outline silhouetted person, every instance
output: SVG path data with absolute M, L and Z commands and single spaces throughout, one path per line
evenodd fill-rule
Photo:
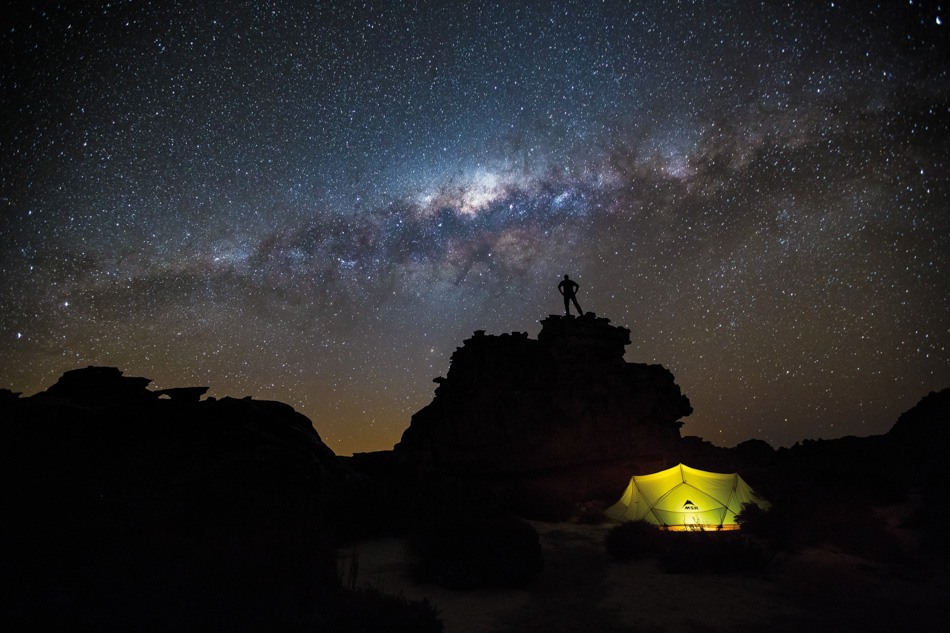
M 563 280 L 558 285 L 558 290 L 563 296 L 564 300 L 565 314 L 570 316 L 570 309 L 569 311 L 570 302 L 572 302 L 580 317 L 584 314 L 577 300 L 576 295 L 579 285 L 574 281 L 569 279 L 569 277 L 566 273 Z

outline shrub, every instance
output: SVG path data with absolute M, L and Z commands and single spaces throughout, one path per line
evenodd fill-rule
M 734 531 L 727 532 L 663 532 L 664 540 L 658 556 L 659 567 L 668 573 L 686 573 L 699 572 L 720 574 L 725 573 L 758 572 L 764 570 L 774 556 L 765 542 L 760 539 Z
M 897 543 L 893 536 L 886 531 L 881 520 L 868 505 L 857 503 L 850 503 L 844 500 L 830 500 L 815 507 L 808 519 L 804 539 L 809 544 L 835 546 L 848 553 L 876 560 L 889 560 L 896 556 L 899 550 Z
M 621 523 L 609 531 L 605 539 L 606 548 L 610 556 L 618 560 L 640 560 L 657 553 L 662 545 L 663 534 L 658 527 L 643 520 Z
M 767 541 L 772 548 L 782 550 L 794 550 L 796 546 L 793 532 L 797 522 L 784 506 L 778 505 L 766 510 L 754 504 L 749 503 L 742 506 L 740 513 L 736 515 L 736 520 L 743 533 L 755 536 Z
M 320 610 L 318 626 L 312 629 L 332 633 L 443 633 L 443 624 L 438 618 L 437 610 L 426 600 L 418 601 L 410 600 L 403 596 L 389 595 L 372 588 L 362 588 L 354 591 L 345 590 L 325 601 Z
M 801 547 L 826 545 L 836 547 L 847 553 L 877 560 L 888 560 L 897 554 L 898 548 L 895 540 L 884 528 L 880 520 L 865 500 L 857 500 L 843 496 L 815 495 L 788 500 L 765 511 L 750 505 L 744 506 L 737 520 L 744 531 L 766 539 L 772 548 L 793 551 Z
M 435 583 L 449 588 L 463 590 L 485 587 L 520 587 L 526 585 L 543 567 L 542 553 L 538 533 L 530 524 L 517 518 L 504 516 L 468 516 L 457 514 L 443 514 L 417 526 L 409 535 L 409 547 L 417 560 L 412 574 L 417 581 Z
M 725 573 L 762 570 L 769 564 L 772 554 L 765 542 L 752 536 L 733 531 L 727 532 L 708 531 L 690 532 L 679 532 L 665 531 L 645 521 L 635 521 L 618 525 L 608 533 L 605 542 L 608 553 L 617 560 L 641 560 L 655 557 L 663 570 L 669 573 L 696 572 Z
M 927 560 L 946 570 L 946 564 L 950 559 L 950 541 L 946 536 L 946 527 L 950 522 L 950 511 L 944 501 L 945 492 L 950 484 L 950 468 L 942 465 L 928 475 L 921 490 L 920 507 L 905 520 L 903 527 L 918 531 L 921 537 L 920 548 Z

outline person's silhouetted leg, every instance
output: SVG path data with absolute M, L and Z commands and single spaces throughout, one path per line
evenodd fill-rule
M 576 292 L 580 285 L 571 280 L 568 275 L 564 275 L 564 279 L 557 286 L 558 290 L 563 296 L 565 312 L 565 316 L 570 316 L 570 303 L 573 302 L 579 316 L 583 316 L 583 312 L 576 298 Z

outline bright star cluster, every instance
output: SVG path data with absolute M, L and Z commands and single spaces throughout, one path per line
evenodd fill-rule
M 695 407 L 683 431 L 726 446 L 754 437 L 784 446 L 806 438 L 880 434 L 927 392 L 950 386 L 950 51 L 945 8 L 938 1 L 644 2 L 619 0 L 346 2 L 273 1 L 198 2 L 116 0 L 102 3 L 13 3 L 0 28 L 0 149 L 0 386 L 30 394 L 49 386 L 65 369 L 109 364 L 167 387 L 209 384 L 212 394 L 283 400 L 308 416 L 337 454 L 390 448 L 431 395 L 455 348 L 475 330 L 539 332 L 538 320 L 563 308 L 555 286 L 565 272 L 580 283 L 580 305 L 633 330 L 626 360 L 666 365 Z

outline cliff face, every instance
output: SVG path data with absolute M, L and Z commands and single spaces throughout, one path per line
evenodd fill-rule
M 527 483 L 549 497 L 559 485 L 575 489 L 566 496 L 578 501 L 602 488 L 624 483 L 633 472 L 644 472 L 666 463 L 680 441 L 679 420 L 693 411 L 670 372 L 661 366 L 624 362 L 624 348 L 630 342 L 629 331 L 591 313 L 580 317 L 552 315 L 544 320 L 537 341 L 522 333 L 487 335 L 479 331 L 454 352 L 447 377 L 434 379 L 438 384 L 433 402 L 415 414 L 395 451 L 398 459 L 447 473 Z M 603 469 L 612 471 L 605 483 Z M 572 479 L 570 486 L 559 479 Z

